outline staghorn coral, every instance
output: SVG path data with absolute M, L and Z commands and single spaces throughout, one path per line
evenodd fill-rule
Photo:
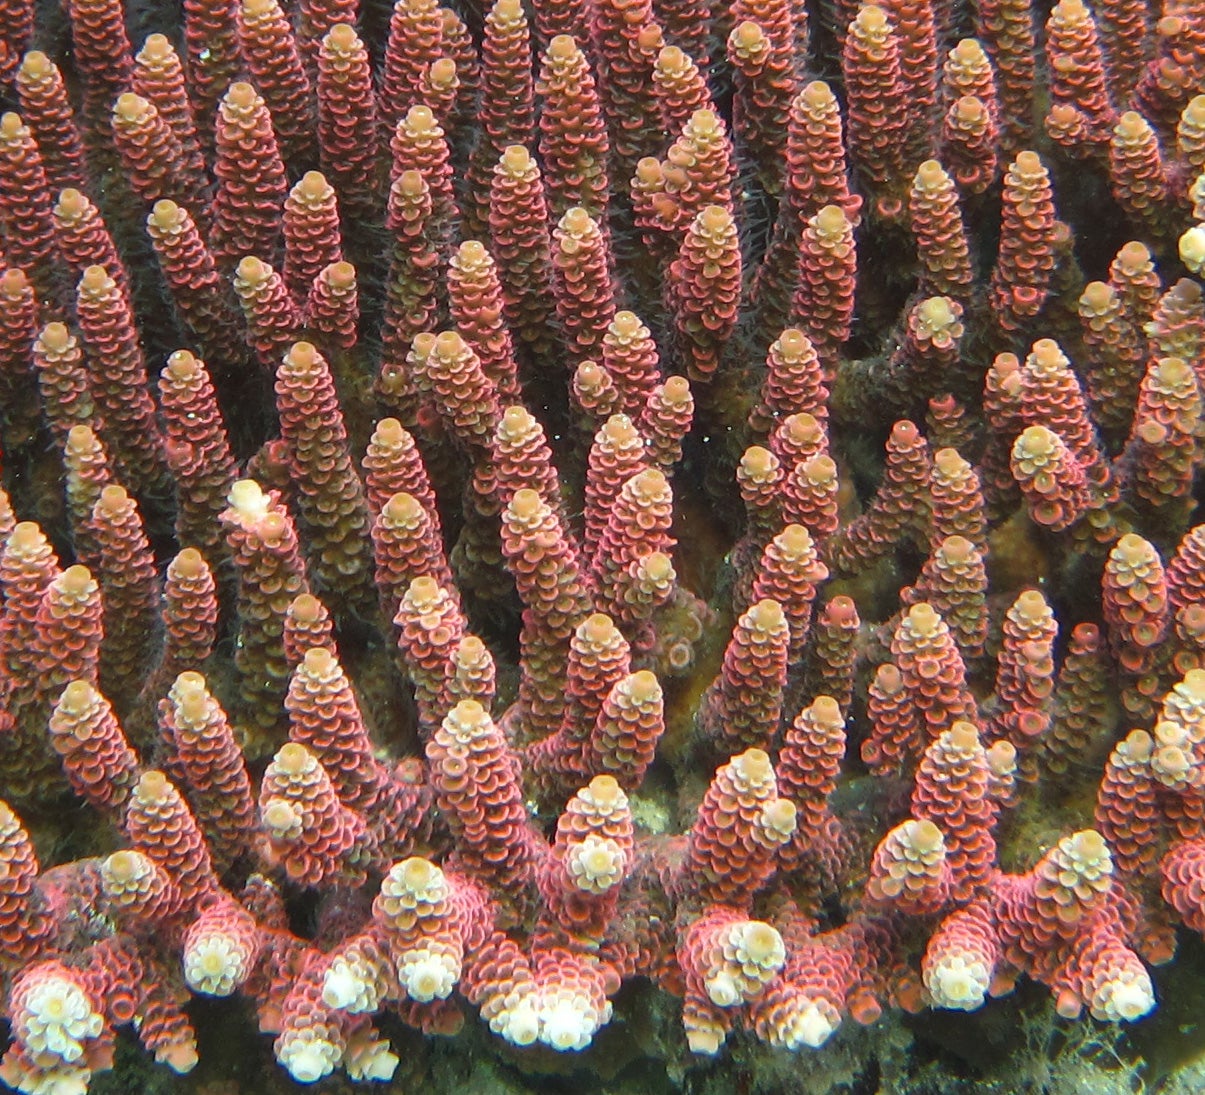
M 188 995 L 244 997 L 293 1079 L 389 1080 L 402 1063 L 374 1019 L 387 1010 L 428 1036 L 455 1034 L 466 1003 L 514 1050 L 584 1051 L 611 1019 L 621 985 L 643 974 L 681 1001 L 687 1051 L 716 1056 L 734 1031 L 802 1053 L 890 1008 L 973 1010 L 1024 976 L 1048 987 L 1059 1016 L 1137 1021 L 1156 1005 L 1147 965 L 1171 960 L 1176 928 L 1205 927 L 1205 555 L 1200 512 L 1205 315 L 1199 278 L 1205 263 L 1205 16 L 1173 1 L 1149 30 L 1130 4 L 1057 3 L 1042 35 L 1019 0 L 981 2 L 973 40 L 943 4 L 834 4 L 815 34 L 801 3 L 739 1 L 710 19 L 699 4 L 599 0 L 584 9 L 496 0 L 479 28 L 469 4 L 397 0 L 387 19 L 354 3 L 186 0 L 132 45 L 120 0 L 74 0 L 67 13 L 74 49 L 59 57 L 60 15 L 29 3 L 0 4 L 0 78 L 19 110 L 0 117 L 0 999 L 11 1032 L 0 1079 L 24 1093 L 85 1091 L 128 1023 L 155 1060 L 182 1074 L 198 1063 Z

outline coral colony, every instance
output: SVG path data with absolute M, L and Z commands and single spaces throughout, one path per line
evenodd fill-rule
M 802 1053 L 888 1009 L 976 1009 L 1024 976 L 1047 987 L 1061 1016 L 1136 1021 L 1156 1007 L 1149 967 L 1172 960 L 1178 930 L 1205 931 L 1205 524 L 1194 525 L 1205 361 L 1205 44 L 1205 10 L 1190 1 L 1060 0 L 1042 21 L 1026 2 L 732 0 L 496 0 L 488 11 L 402 0 L 389 12 L 342 0 L 189 0 L 127 24 L 120 0 L 69 0 L 66 13 L 0 0 L 1 375 L 6 493 L 0 490 L 0 1001 L 11 1032 L 0 1079 L 26 1095 L 83 1093 L 128 1025 L 154 1060 L 183 1073 L 199 1060 L 186 1004 L 194 996 L 243 997 L 293 1078 L 388 1079 L 399 1060 L 373 1022 L 385 1011 L 436 1037 L 478 1021 L 513 1045 L 581 1051 L 608 1022 L 621 985 L 644 976 L 678 998 L 689 1051 L 718 1055 L 732 1033 Z

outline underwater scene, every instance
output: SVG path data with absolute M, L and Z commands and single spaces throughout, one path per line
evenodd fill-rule
M 1185 0 L 315 0 L 0 0 L 0 1088 L 28 1095 L 272 1095 L 295 1091 L 573 1095 L 1195 1095 L 1205 1084 L 1205 5 Z

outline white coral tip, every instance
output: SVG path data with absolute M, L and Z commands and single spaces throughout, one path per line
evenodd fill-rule
M 803 1045 L 813 1048 L 821 1047 L 835 1031 L 837 1024 L 833 1023 L 823 1011 L 814 1003 L 808 1003 L 796 1018 L 793 1028 L 791 1040 L 792 1046 Z

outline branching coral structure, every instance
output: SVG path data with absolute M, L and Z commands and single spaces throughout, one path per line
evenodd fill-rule
M 121 0 L 0 1 L 0 298 L 0 1010 L 11 1031 L 0 1080 L 26 1095 L 81 1095 L 112 1062 L 120 1027 L 177 1074 L 199 1063 L 190 997 L 242 997 L 293 1080 L 388 1081 L 400 1063 L 382 1012 L 437 1038 L 477 1021 L 511 1046 L 582 1052 L 611 1020 L 622 985 L 644 976 L 681 1002 L 684 1054 L 718 1055 L 733 1033 L 803 1054 L 893 1008 L 975 1010 L 1025 977 L 1048 988 L 1060 1017 L 1135 1022 L 1157 1007 L 1150 967 L 1173 960 L 1178 931 L 1205 932 L 1205 427 L 1205 12 L 1198 3 L 1060 0 L 1047 15 L 1017 0 L 693 3 L 397 0 L 387 18 L 355 1 L 184 0 L 127 23 Z

